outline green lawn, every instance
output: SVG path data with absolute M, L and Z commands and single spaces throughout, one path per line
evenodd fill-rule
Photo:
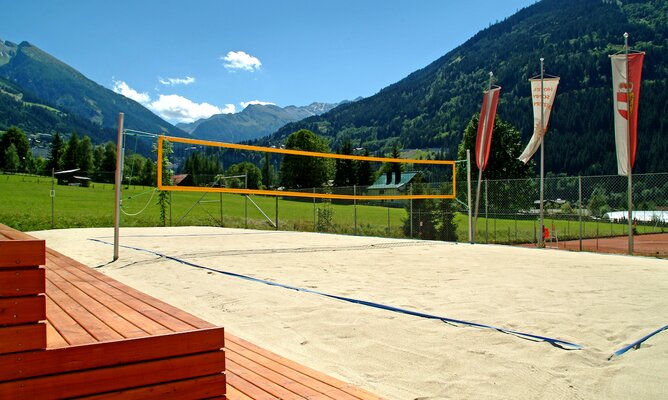
M 90 227 L 113 227 L 114 199 L 114 187 L 110 184 L 93 183 L 89 188 L 55 185 L 52 215 L 51 178 L 15 175 L 0 175 L 0 222 L 24 231 L 48 229 L 55 228 Z M 403 237 L 402 226 L 408 214 L 404 208 L 392 208 L 360 203 L 355 207 L 351 204 L 332 204 L 309 200 L 302 201 L 280 198 L 278 202 L 278 224 L 280 230 L 322 231 L 373 236 Z M 243 196 L 230 194 L 173 192 L 167 225 L 201 225 L 267 229 L 275 229 L 256 207 Z M 476 242 L 503 243 L 519 243 L 534 242 L 539 230 L 536 216 L 505 216 L 501 218 L 478 218 Z M 123 210 L 131 216 L 122 213 L 121 226 L 161 226 L 159 209 L 153 187 L 123 186 Z M 627 235 L 627 225 L 602 221 L 587 220 L 582 223 L 583 237 Z M 576 217 L 570 220 L 558 219 L 547 216 L 545 224 L 554 235 L 555 228 L 560 241 L 579 238 L 580 225 Z M 272 221 L 276 220 L 276 197 L 251 196 L 253 200 Z M 459 241 L 468 241 L 467 215 L 458 213 L 455 217 Z M 657 232 L 662 229 L 652 226 L 638 226 L 639 233 Z M 329 223 L 323 216 L 330 210 Z M 420 229 L 414 225 L 415 236 Z

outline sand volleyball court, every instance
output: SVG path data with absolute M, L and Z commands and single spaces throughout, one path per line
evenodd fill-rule
M 644 342 L 640 348 L 609 359 L 613 352 L 668 324 L 668 261 L 659 259 L 487 245 L 475 245 L 292 232 L 262 231 L 205 227 L 121 228 L 120 259 L 112 263 L 113 229 L 78 229 L 29 232 L 47 241 L 46 245 L 137 289 L 223 327 L 227 331 L 308 366 L 391 399 L 508 398 L 545 399 L 627 399 L 668 398 L 668 331 L 661 332 Z M 401 313 L 397 309 L 444 317 L 445 321 Z M 497 330 L 450 322 L 456 320 L 503 328 L 505 333 Z M 560 341 L 551 343 L 538 340 L 537 336 Z M 558 343 L 581 345 L 581 350 Z M 368 301 L 362 305 L 345 299 Z M 513 334 L 508 331 L 530 334 L 536 337 Z

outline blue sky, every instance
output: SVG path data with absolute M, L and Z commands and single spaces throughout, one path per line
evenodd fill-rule
M 172 123 L 187 122 L 222 112 L 239 112 L 250 102 L 264 102 L 280 105 L 306 105 L 312 102 L 336 102 L 369 96 L 432 62 L 492 23 L 502 20 L 524 7 L 533 4 L 535 0 L 356 0 L 154 1 L 150 0 L 70 1 L 0 0 L 2 15 L 0 39 L 17 43 L 26 40 L 72 66 L 97 83 L 133 98 Z

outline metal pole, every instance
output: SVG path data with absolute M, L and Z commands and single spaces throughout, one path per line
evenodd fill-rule
M 354 235 L 357 235 L 357 216 L 356 199 L 353 199 L 354 213 Z M 353 195 L 356 196 L 356 185 L 353 185 Z
M 314 196 L 313 199 L 313 220 L 314 232 L 317 232 L 317 216 L 316 201 L 316 197 Z M 314 186 L 313 191 L 314 194 L 316 193 L 316 189 Z
M 544 230 L 544 139 L 545 135 L 544 112 L 544 58 L 540 58 L 541 66 L 541 114 L 540 125 L 541 142 L 540 146 L 541 150 L 540 165 L 540 218 L 539 247 L 545 247 L 544 236 L 543 234 Z
M 485 180 L 485 220 L 486 218 L 485 225 L 485 243 L 488 243 L 488 223 L 489 219 L 488 214 L 488 180 Z
M 124 113 L 119 113 L 118 122 L 117 149 L 117 154 L 115 178 L 115 198 L 114 221 L 114 244 L 113 261 L 116 261 L 119 257 L 119 239 L 120 217 L 121 188 L 123 153 L 123 133 Z
M 470 243 L 473 243 L 472 216 L 472 209 L 471 186 L 471 168 L 470 149 L 467 149 L 467 189 L 468 211 L 468 239 Z
M 409 214 L 410 224 L 410 237 L 413 238 L 413 200 L 411 199 L 409 200 L 410 204 L 410 210 Z M 412 184 L 413 183 L 409 184 L 409 193 L 412 197 Z
M 633 255 L 634 242 L 633 233 L 633 224 L 632 213 L 633 207 L 632 184 L 631 141 L 631 124 L 630 122 L 633 111 L 632 107 L 635 107 L 637 100 L 633 102 L 629 102 L 629 106 L 627 122 L 627 151 L 628 157 L 627 161 L 628 171 L 628 254 Z M 629 55 L 628 38 L 629 34 L 626 32 L 624 33 L 625 45 L 626 85 L 627 99 L 631 99 L 631 94 L 629 80 L 629 61 L 628 59 Z
M 51 207 L 52 215 L 51 228 L 54 229 L 55 223 L 55 189 L 54 185 L 55 175 L 55 168 L 52 168 L 52 188 L 50 193 L 51 199 Z
M 582 215 L 583 211 L 582 206 L 582 178 L 579 174 L 578 178 L 579 200 L 579 208 L 578 212 L 579 216 L 579 250 L 582 251 L 583 249 L 583 242 L 582 244 L 583 237 L 583 228 Z
M 387 211 L 388 211 L 387 216 L 388 236 L 391 228 L 390 221 L 390 209 L 388 206 Z
M 219 197 L 220 219 L 220 226 L 223 227 L 223 202 L 222 193 L 219 193 Z
M 488 117 L 491 106 L 491 98 L 492 100 L 491 91 L 493 74 L 491 71 L 489 74 L 490 79 L 489 80 L 487 95 L 487 106 L 485 115 L 479 115 L 483 120 L 483 132 L 481 140 L 481 147 L 478 156 L 477 163 L 479 167 L 476 201 L 475 217 L 474 218 L 473 225 L 472 242 L 475 242 L 475 237 L 479 206 L 481 185 L 485 156 L 487 151 L 485 147 L 487 126 L 489 122 Z
M 173 195 L 172 197 L 173 192 L 171 190 L 169 193 L 169 226 L 172 226 L 172 213 Z
M 277 195 L 275 202 L 275 230 L 278 230 L 278 223 L 279 225 L 278 214 L 279 208 L 278 201 L 278 197 Z

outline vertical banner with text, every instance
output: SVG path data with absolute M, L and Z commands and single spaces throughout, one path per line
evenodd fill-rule
M 635 159 L 637 140 L 637 127 L 642 67 L 644 57 L 644 53 L 633 53 L 628 55 L 628 68 L 626 54 L 611 55 L 613 84 L 613 107 L 618 175 L 628 176 L 629 163 L 632 169 Z M 629 159 L 629 148 L 630 150 L 630 162 Z
M 534 119 L 534 132 L 527 146 L 519 157 L 522 162 L 527 163 L 539 148 L 544 134 L 546 133 L 551 110 L 555 99 L 559 81 L 559 77 L 551 77 L 542 79 L 543 85 L 542 95 L 543 101 L 541 102 L 541 79 L 530 79 L 532 95 L 532 99 Z M 543 113 L 541 118 L 541 104 L 543 105 Z M 541 127 L 541 119 L 543 119 L 543 127 Z
M 482 107 L 477 131 L 476 144 L 476 160 L 478 168 L 482 171 L 484 171 L 488 162 L 491 145 L 492 136 L 497 106 L 500 93 L 501 87 L 496 87 L 484 92 Z

